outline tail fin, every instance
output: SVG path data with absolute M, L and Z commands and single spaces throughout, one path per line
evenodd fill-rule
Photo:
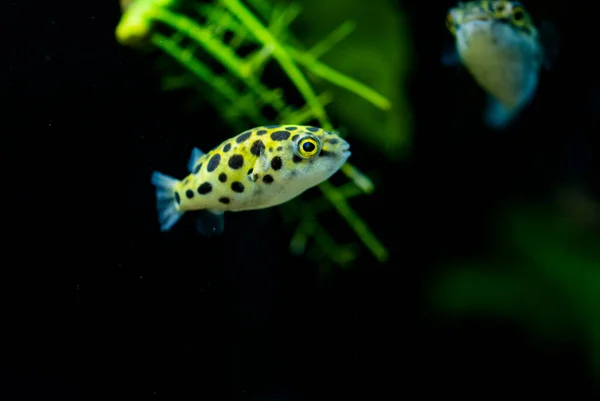
M 177 211 L 175 195 L 173 188 L 179 181 L 176 179 L 156 171 L 152 173 L 151 183 L 156 187 L 156 195 L 157 207 L 161 231 L 168 231 L 181 217 L 185 213 Z

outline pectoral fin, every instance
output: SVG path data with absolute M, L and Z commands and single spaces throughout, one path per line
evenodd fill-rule
M 224 212 L 220 211 L 208 210 L 203 210 L 198 212 L 198 215 L 196 219 L 196 228 L 198 232 L 202 235 L 208 236 L 212 236 L 221 234 L 224 230 Z
M 267 171 L 271 166 L 271 161 L 268 157 L 266 153 L 266 149 L 262 148 L 259 155 L 254 164 L 252 170 L 247 177 L 248 180 L 254 182 L 256 181 L 265 175 Z

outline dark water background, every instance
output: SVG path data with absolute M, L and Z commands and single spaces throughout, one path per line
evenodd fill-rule
M 491 395 L 592 394 L 591 378 L 584 349 L 575 343 L 551 351 L 537 346 L 534 336 L 502 320 L 472 320 L 434 328 L 422 317 L 422 289 L 439 262 L 484 253 L 495 241 L 488 220 L 502 202 L 511 198 L 546 203 L 556 186 L 573 177 L 595 182 L 595 195 L 600 197 L 598 151 L 600 145 L 598 109 L 591 109 L 600 64 L 589 42 L 597 35 L 595 16 L 582 1 L 570 7 L 567 1 L 526 3 L 535 17 L 555 20 L 562 37 L 561 55 L 552 75 L 545 76 L 535 101 L 518 126 L 508 132 L 493 134 L 470 122 L 480 111 L 466 108 L 463 97 L 478 95 L 439 63 L 444 14 L 450 4 L 415 1 L 408 4 L 418 59 L 411 90 L 416 120 L 414 152 L 404 163 L 383 162 L 373 150 L 352 149 L 355 165 L 380 170 L 383 179 L 374 195 L 355 204 L 393 254 L 388 264 L 379 266 L 366 254 L 352 270 L 336 271 L 325 281 L 317 280 L 317 266 L 288 254 L 289 230 L 283 229 L 276 211 L 227 215 L 225 235 L 201 242 L 181 227 L 166 238 L 158 232 L 149 175 L 154 168 L 177 176 L 183 174 L 191 146 L 207 131 L 223 139 L 229 130 L 213 118 L 213 110 L 193 115 L 183 113 L 178 95 L 161 93 L 149 60 L 116 44 L 113 31 L 121 13 L 116 1 L 40 4 L 7 1 L 2 4 L 3 50 L 0 73 L 2 150 L 4 169 L 2 300 L 0 362 L 0 399 L 88 399 L 97 394 L 132 399 L 269 399 L 290 400 L 359 398 L 383 401 L 416 394 L 486 398 Z M 349 230 L 344 224 L 329 230 Z

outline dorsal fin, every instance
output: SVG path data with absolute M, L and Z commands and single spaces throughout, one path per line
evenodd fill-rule
M 198 161 L 204 154 L 201 150 L 197 148 L 193 148 L 190 158 L 188 162 L 188 170 L 191 174 L 192 173 L 194 168 Z

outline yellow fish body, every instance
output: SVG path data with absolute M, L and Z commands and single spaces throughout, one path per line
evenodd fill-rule
M 199 220 L 199 231 L 205 234 L 217 234 L 223 230 L 223 212 L 228 211 L 241 211 L 267 208 L 287 202 L 308 189 L 328 179 L 345 163 L 350 155 L 349 144 L 336 134 L 315 127 L 292 125 L 275 125 L 254 128 L 225 141 L 206 154 L 195 147 L 188 163 L 189 175 L 181 181 L 158 172 L 153 172 L 151 181 L 156 188 L 157 206 L 161 231 L 167 231 L 188 211 L 206 211 L 217 220 L 207 228 L 200 228 L 203 222 Z
M 499 0 L 495 1 L 475 1 L 460 3 L 449 11 L 447 18 L 447 26 L 454 37 L 457 58 L 466 68 L 481 88 L 485 90 L 490 96 L 484 119 L 489 126 L 499 129 L 509 124 L 532 99 L 538 86 L 538 78 L 542 65 L 549 65 L 552 50 L 550 44 L 543 43 L 543 39 L 528 13 L 519 2 L 513 1 Z

